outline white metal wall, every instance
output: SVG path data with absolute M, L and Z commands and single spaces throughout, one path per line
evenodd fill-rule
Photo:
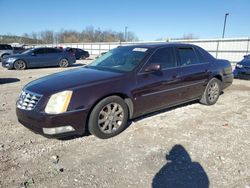
M 235 38 L 233 39 L 208 39 L 186 40 L 170 40 L 167 42 L 177 42 L 194 44 L 203 48 L 209 52 L 215 57 L 223 59 L 226 59 L 232 62 L 236 62 L 242 60 L 243 56 L 249 53 L 250 53 L 250 38 Z M 118 42 L 90 43 L 73 43 L 51 44 L 45 44 L 33 45 L 31 46 L 39 47 L 44 46 L 51 47 L 60 46 L 66 48 L 64 47 L 69 47 L 80 48 L 88 51 L 92 55 L 98 55 L 103 52 L 109 51 L 109 50 L 121 45 L 137 44 L 148 43 L 163 43 L 167 41 L 145 41 L 143 42 Z

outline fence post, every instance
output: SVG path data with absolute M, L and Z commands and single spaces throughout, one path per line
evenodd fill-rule
M 92 48 L 92 43 L 90 44 L 91 48 L 91 55 L 93 55 Z
M 246 54 L 250 53 L 249 52 L 249 48 L 250 38 L 248 38 L 247 47 Z
M 219 45 L 219 38 L 217 42 L 216 54 L 216 58 L 218 58 Z

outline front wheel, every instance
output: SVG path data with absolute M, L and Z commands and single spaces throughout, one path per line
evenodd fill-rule
M 127 124 L 128 116 L 128 108 L 123 99 L 117 96 L 110 96 L 100 101 L 93 109 L 90 115 L 88 125 L 89 132 L 97 137 L 102 139 L 106 139 L 117 135 L 125 129 Z
M 65 59 L 61 59 L 59 63 L 59 66 L 63 68 L 70 66 L 69 65 L 69 61 L 68 60 L 64 58 Z
M 200 98 L 200 103 L 207 105 L 212 105 L 216 103 L 220 95 L 221 91 L 221 85 L 222 85 L 221 81 L 216 78 L 212 78 L 207 85 L 203 95 L 201 99 Z
M 24 70 L 26 67 L 26 63 L 22 60 L 18 60 L 14 62 L 14 68 L 17 70 Z

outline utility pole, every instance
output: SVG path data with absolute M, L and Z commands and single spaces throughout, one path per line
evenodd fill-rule
M 125 27 L 125 33 L 124 34 L 125 42 L 127 42 L 127 31 L 128 27 L 126 25 Z
M 224 20 L 224 24 L 222 37 L 223 39 L 225 35 L 226 24 L 227 20 L 227 15 L 228 17 L 229 13 L 226 13 L 225 16 Z

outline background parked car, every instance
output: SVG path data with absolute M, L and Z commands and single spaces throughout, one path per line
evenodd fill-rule
M 59 49 L 51 48 L 35 48 L 33 49 L 27 50 L 20 54 L 16 54 L 8 56 L 5 58 L 3 58 L 2 66 L 9 69 L 23 70 L 24 69 L 34 67 L 45 67 L 54 66 L 67 67 L 71 65 L 76 62 L 74 55 L 65 51 Z
M 67 51 L 75 55 L 75 57 L 77 60 L 81 59 L 85 59 L 89 57 L 89 52 L 78 48 L 65 48 L 65 51 Z
M 19 54 L 27 50 L 26 48 L 22 47 L 13 47 L 13 54 Z
M 11 45 L 5 44 L 0 44 L 0 61 L 2 57 L 3 58 L 9 55 L 13 54 L 13 49 Z
M 234 76 L 235 78 L 250 79 L 250 54 L 246 55 L 245 55 L 242 61 L 238 62 L 236 65 L 235 69 L 233 73 L 234 73 Z

